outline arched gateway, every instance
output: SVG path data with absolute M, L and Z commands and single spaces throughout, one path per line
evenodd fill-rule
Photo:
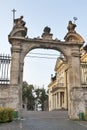
M 26 36 L 27 34 L 27 28 L 25 27 L 25 23 L 23 20 L 23 16 L 22 16 L 19 18 L 14 20 L 14 25 L 12 30 L 10 34 L 9 35 L 9 41 L 11 44 L 12 45 L 11 50 L 11 54 L 12 60 L 11 62 L 10 87 L 11 85 L 9 94 L 11 101 L 9 101 L 10 106 L 14 108 L 19 111 L 21 109 L 22 101 L 21 96 L 22 98 L 22 81 L 23 73 L 24 59 L 27 53 L 33 49 L 40 48 L 49 49 L 53 49 L 62 52 L 66 58 L 67 62 L 67 66 L 68 74 L 68 110 L 69 118 L 74 119 L 80 118 L 78 116 L 79 111 L 81 111 L 85 112 L 86 107 L 85 94 L 84 94 L 85 92 L 83 88 L 81 87 L 80 76 L 80 47 L 83 45 L 84 41 L 82 37 L 77 33 L 76 34 L 75 27 L 77 26 L 70 21 L 69 22 L 67 29 L 68 29 L 68 33 L 66 35 L 64 39 L 66 41 L 61 41 L 57 39 L 52 39 L 52 34 L 50 33 L 50 29 L 49 27 L 45 27 L 44 31 L 41 37 L 31 39 Z

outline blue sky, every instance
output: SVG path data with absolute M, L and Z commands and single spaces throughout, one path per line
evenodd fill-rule
M 67 29 L 68 21 L 71 20 L 73 21 L 73 17 L 77 17 L 78 19 L 76 22 L 77 25 L 76 30 L 84 39 L 87 44 L 87 13 L 87 0 L 6 0 L 0 0 L 0 53 L 3 54 L 1 53 L 9 54 L 10 52 L 10 48 L 11 46 L 8 41 L 8 36 L 12 28 L 13 24 L 12 8 L 17 10 L 15 16 L 17 18 L 21 16 L 22 14 L 24 17 L 24 21 L 26 22 L 26 26 L 28 29 L 28 37 L 33 38 L 39 36 L 41 36 L 44 28 L 45 26 L 49 26 L 51 29 L 51 33 L 53 33 L 53 37 L 54 39 L 57 38 L 61 40 L 65 40 L 63 39 L 67 32 Z M 42 87 L 44 85 L 45 87 L 49 84 L 50 80 L 50 76 L 53 72 L 54 75 L 54 69 L 56 61 L 56 59 L 52 59 L 36 58 L 37 59 L 33 58 L 27 57 L 25 58 L 24 75 L 24 80 L 25 80 L 30 84 L 34 84 L 34 85 Z M 38 53 L 53 54 L 57 54 L 59 55 L 57 51 L 51 50 L 36 49 L 31 51 L 34 53 Z

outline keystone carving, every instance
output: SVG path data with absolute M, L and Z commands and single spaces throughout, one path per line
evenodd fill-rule
M 47 26 L 46 26 L 43 31 L 44 31 L 45 34 L 50 34 L 51 29 Z
M 50 28 L 47 26 L 46 26 L 43 31 L 42 37 L 43 39 L 52 40 L 52 38 L 53 34 L 50 33 L 51 29 L 52 28 Z

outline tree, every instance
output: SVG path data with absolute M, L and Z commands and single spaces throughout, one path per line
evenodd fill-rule
M 29 84 L 25 81 L 24 83 L 23 81 L 22 90 L 22 99 L 24 104 L 27 104 L 27 109 L 30 110 L 34 110 L 35 102 L 35 98 L 33 93 L 34 87 L 33 85 L 27 85 Z
M 22 85 L 22 97 L 23 103 L 26 103 L 27 96 L 27 92 L 28 84 L 25 80 Z
M 45 108 L 44 104 L 47 99 L 48 101 L 48 96 L 46 90 L 43 88 L 37 88 L 36 90 L 35 88 L 36 100 L 39 102 L 37 103 L 42 105 L 41 106 L 42 111 L 44 111 L 44 106 Z
M 45 89 L 43 87 L 41 90 L 40 99 L 42 111 L 44 111 L 45 106 L 44 105 L 45 101 L 48 100 L 48 96 Z
M 29 87 L 27 89 L 27 102 L 28 100 L 27 105 L 27 109 L 30 110 L 34 110 L 35 102 L 35 98 L 33 94 L 34 87 L 33 86 L 33 85 L 29 85 Z
M 34 86 L 33 85 L 29 85 L 26 81 L 24 81 L 22 87 L 22 96 L 23 104 L 26 104 L 27 105 L 27 109 L 30 110 L 34 110 L 36 105 L 37 108 L 39 104 L 40 105 L 41 105 L 42 112 L 44 109 L 45 111 L 45 104 L 44 106 L 46 100 L 47 101 L 48 100 L 48 96 L 46 90 L 43 88 L 38 88 L 34 90 Z

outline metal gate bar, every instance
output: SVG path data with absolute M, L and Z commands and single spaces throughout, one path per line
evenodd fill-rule
M 0 84 L 8 84 L 9 83 L 10 71 L 10 65 L 11 57 L 9 55 L 1 54 L 0 55 Z

